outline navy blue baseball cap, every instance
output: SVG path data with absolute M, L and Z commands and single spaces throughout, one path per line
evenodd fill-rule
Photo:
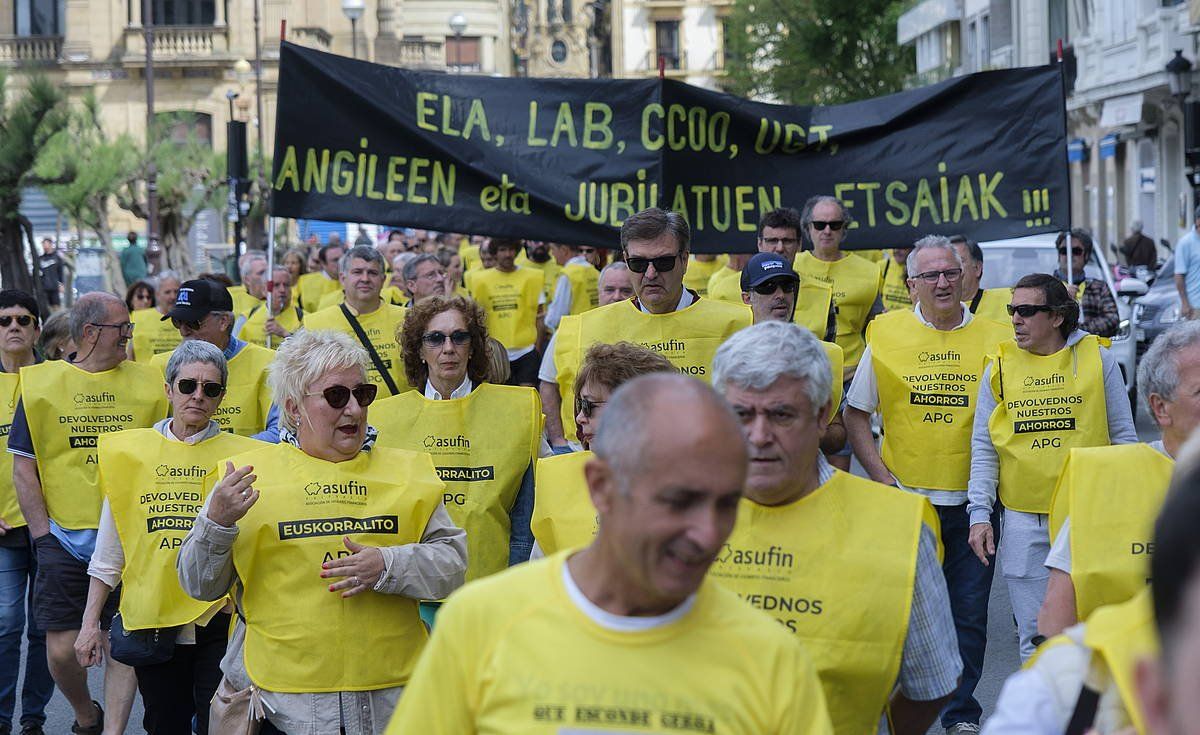
M 766 252 L 754 255 L 741 272 L 740 283 L 742 292 L 746 292 L 768 281 L 778 278 L 786 278 L 798 283 L 800 279 L 789 263 L 781 255 Z
M 175 304 L 167 314 L 162 317 L 162 321 L 173 318 L 182 321 L 199 321 L 213 311 L 233 311 L 232 297 L 223 285 L 214 281 L 199 279 L 184 282 L 180 287 Z

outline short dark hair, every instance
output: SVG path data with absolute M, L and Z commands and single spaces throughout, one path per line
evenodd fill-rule
M 1079 303 L 1071 297 L 1062 281 L 1052 275 L 1036 273 L 1023 276 L 1013 288 L 1017 289 L 1021 288 L 1038 289 L 1043 293 L 1045 304 L 1051 308 L 1053 312 L 1062 315 L 1063 321 L 1059 328 L 1061 334 L 1065 339 L 1078 327 L 1080 312 Z
M 1092 236 L 1087 230 L 1080 228 L 1072 228 L 1069 232 L 1071 238 L 1079 240 L 1082 244 L 1086 255 L 1091 253 L 1094 248 L 1094 242 Z M 1061 247 L 1065 241 L 1067 233 L 1059 232 L 1055 242 L 1056 248 Z
M 1169 659 L 1174 648 L 1173 644 L 1184 615 L 1189 585 L 1195 583 L 1197 570 L 1200 566 L 1200 544 L 1196 543 L 1195 529 L 1200 523 L 1200 463 L 1194 459 L 1180 463 L 1156 522 L 1154 530 L 1154 552 L 1150 559 L 1151 591 L 1156 625 L 1164 657 Z
M 523 240 L 516 238 L 491 238 L 490 243 L 492 248 L 491 252 L 495 253 L 501 248 L 513 249 L 519 253 L 523 247 Z
M 800 213 L 792 207 L 782 207 L 767 212 L 760 220 L 758 228 L 758 236 L 761 238 L 763 232 L 766 227 L 785 229 L 794 229 L 799 237 L 803 229 L 803 223 Z
M 0 309 L 15 307 L 20 307 L 24 308 L 37 319 L 39 316 L 39 311 L 36 299 L 30 294 L 21 290 L 11 289 L 0 290 Z
M 626 253 L 628 244 L 632 240 L 655 240 L 667 231 L 673 235 L 678 245 L 678 251 L 681 253 L 689 248 L 691 232 L 690 227 L 683 214 L 655 207 L 651 207 L 634 214 L 625 220 L 620 229 L 620 249 Z
M 127 235 L 127 240 L 131 245 L 136 243 L 138 240 L 138 233 L 134 231 L 129 231 Z
M 977 263 L 983 263 L 984 259 L 983 252 L 977 242 L 962 235 L 952 235 L 950 239 L 951 244 L 964 244 L 972 260 Z
M 328 262 L 327 257 L 327 252 L 332 248 L 337 248 L 345 250 L 344 244 L 340 241 L 330 242 L 320 247 L 318 251 L 318 257 L 321 262 L 324 263 Z

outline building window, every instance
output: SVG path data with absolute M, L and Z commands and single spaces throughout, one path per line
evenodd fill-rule
M 57 36 L 63 34 L 62 21 L 64 14 L 64 8 L 60 6 L 60 0 L 17 0 L 14 4 L 14 27 L 17 36 Z
M 168 139 L 178 145 L 183 145 L 193 140 L 198 143 L 211 148 L 212 144 L 212 116 L 205 113 L 189 111 L 170 111 L 155 113 L 155 124 L 161 128 L 159 134 L 162 139 Z
M 989 68 L 991 64 L 990 25 L 990 15 L 984 14 L 980 18 L 979 55 L 979 65 L 977 68 L 981 70 Z
M 679 38 L 679 21 L 672 20 L 655 22 L 655 47 L 656 57 L 664 60 L 665 69 L 676 70 L 682 69 Z
M 480 37 L 447 37 L 445 44 L 447 70 L 457 72 L 481 72 Z
M 978 29 L 976 21 L 970 21 L 967 28 L 965 56 L 964 63 L 965 71 L 970 72 L 978 71 L 977 54 L 977 39 Z
M 561 17 L 564 23 L 569 24 L 572 22 L 572 0 L 561 0 L 560 11 Z
M 215 0 L 153 0 L 153 21 L 155 25 L 168 26 L 212 26 L 215 22 Z

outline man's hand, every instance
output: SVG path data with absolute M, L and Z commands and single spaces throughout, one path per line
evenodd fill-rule
M 1189 320 L 1195 318 L 1195 311 L 1187 300 L 1181 301 L 1180 310 L 1180 318 Z
M 214 488 L 207 515 L 210 520 L 224 527 L 233 527 L 248 511 L 259 497 L 259 492 L 253 488 L 253 482 L 258 478 L 252 473 L 253 469 L 250 465 L 234 469 L 232 462 L 227 461 L 226 474 Z
M 278 324 L 275 317 L 271 317 L 266 320 L 265 327 L 266 333 L 286 339 L 291 336 L 291 333 Z
M 339 577 L 344 578 L 328 586 L 330 592 L 343 591 L 341 597 L 348 598 L 374 588 L 385 571 L 385 566 L 382 553 L 378 548 L 360 545 L 347 536 L 343 540 L 345 547 L 353 553 L 349 556 L 336 559 L 323 563 L 320 576 L 324 578 Z
M 80 630 L 74 646 L 77 660 L 80 665 L 85 668 L 102 664 L 108 653 L 108 641 L 107 636 L 97 623 L 85 621 Z
M 985 566 L 990 566 L 989 557 L 995 556 L 994 530 L 990 522 L 983 522 L 970 525 L 968 543 L 970 547 Z
M 12 526 L 0 515 L 0 536 L 5 536 L 10 531 L 14 530 Z

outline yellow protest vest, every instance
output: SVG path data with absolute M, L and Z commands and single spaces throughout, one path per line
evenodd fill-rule
M 398 306 L 405 306 L 409 300 L 407 295 L 398 286 L 388 285 L 382 288 L 380 296 L 387 303 Z M 328 292 L 321 298 L 317 308 L 312 311 L 320 311 L 341 304 L 345 302 L 345 292 L 340 287 L 335 291 Z
M 887 311 L 911 309 L 913 305 L 906 279 L 906 269 L 903 265 L 896 263 L 893 257 L 889 256 L 882 260 L 880 265 L 882 277 L 881 298 L 884 307 Z
M 541 550 L 547 557 L 564 549 L 580 547 L 590 543 L 598 530 L 598 518 L 590 497 L 583 467 L 595 455 L 588 450 L 542 458 L 537 461 L 535 476 L 535 501 L 530 528 Z
M 724 267 L 724 263 L 719 256 L 710 261 L 699 261 L 694 254 L 689 257 L 688 267 L 684 277 L 683 284 L 685 288 L 694 291 L 702 297 L 707 296 L 708 283 L 714 274 Z
M 525 474 L 537 458 L 543 421 L 538 394 L 533 388 L 482 384 L 462 399 L 430 400 L 417 390 L 377 402 L 371 409 L 371 424 L 379 430 L 378 445 L 430 453 L 438 474 L 446 486 L 443 502 L 455 523 L 467 531 L 468 549 L 467 581 L 501 571 L 508 566 L 511 527 L 509 516 Z
M 168 406 L 161 372 L 154 367 L 126 360 L 106 372 L 89 373 L 65 361 L 49 361 L 20 369 L 21 395 L 35 451 L 40 479 L 49 517 L 62 527 L 69 529 L 97 529 L 101 506 L 101 497 L 98 485 L 96 447 L 99 436 L 127 429 L 148 427 L 167 415 Z
M 1050 539 L 1056 539 L 1065 519 L 1070 518 L 1071 577 L 1075 592 L 1077 618 L 1083 620 L 1099 607 L 1125 602 L 1149 583 L 1149 564 L 1153 548 L 1153 526 L 1165 498 L 1175 461 L 1148 445 L 1139 443 L 1122 445 L 1071 449 L 1056 487 L 1050 514 Z
M 222 429 L 246 437 L 262 431 L 265 427 L 272 397 L 267 381 L 268 368 L 275 356 L 274 350 L 247 343 L 228 363 L 228 376 L 224 398 L 213 417 Z M 152 362 L 160 371 L 161 376 L 165 376 L 168 362 L 172 353 L 164 353 L 154 357 Z
M 235 315 L 240 316 L 246 316 L 255 308 L 265 304 L 265 300 L 257 298 L 253 295 L 249 294 L 244 285 L 230 287 L 227 289 L 233 301 Z
M 852 252 L 833 262 L 820 261 L 810 252 L 802 252 L 795 257 L 795 269 L 803 281 L 813 279 L 830 284 L 833 290 L 833 298 L 837 306 L 837 343 L 843 348 L 847 366 L 857 366 L 865 346 L 863 332 L 871 309 L 880 292 L 881 284 L 880 267 Z
M 547 303 L 552 301 L 557 285 L 559 276 L 563 274 L 564 268 L 553 257 L 541 264 L 528 258 L 523 247 L 514 259 L 514 264 L 519 268 L 533 269 L 541 273 L 543 280 L 543 292 Z M 481 262 L 478 267 L 483 267 Z
M 987 318 L 1011 326 L 1011 317 L 1007 312 L 1007 307 L 1011 302 L 1012 290 L 1008 288 L 992 288 L 990 289 L 980 289 L 970 302 L 966 302 L 976 316 Z
M 807 329 L 819 340 L 824 340 L 827 334 L 830 308 L 832 304 L 832 288 L 829 284 L 816 280 L 801 281 L 797 294 L 797 299 L 793 317 L 794 323 Z M 841 379 L 840 372 L 837 376 L 840 383 Z
M 1103 446 L 1109 444 L 1108 425 L 1099 339 L 1088 334 L 1079 343 L 1048 356 L 1038 356 L 1019 348 L 1014 340 L 1002 341 L 997 354 L 989 357 L 991 390 L 998 404 L 989 421 L 989 430 L 1000 461 L 999 496 L 1006 508 L 1029 513 L 1048 514 L 1055 485 L 1069 450 L 1075 447 Z
M 363 331 L 377 352 L 384 366 L 389 372 L 399 391 L 404 392 L 412 389 L 405 374 L 402 350 L 396 339 L 396 334 L 406 315 L 406 308 L 381 302 L 380 307 L 370 313 L 357 315 L 357 319 Z M 304 327 L 310 330 L 334 330 L 348 335 L 356 343 L 361 343 L 339 304 L 305 316 Z M 367 371 L 368 380 L 380 386 L 382 396 L 388 395 L 388 387 L 370 360 Z
M 844 381 L 842 380 L 844 363 L 843 352 L 840 346 L 835 343 L 820 341 L 821 346 L 824 350 L 831 366 L 832 381 L 831 390 L 831 411 L 829 421 L 833 421 L 842 402 L 844 387 Z
M 1116 685 L 1126 712 L 1139 735 L 1145 735 L 1147 731 L 1144 716 L 1135 687 L 1135 671 L 1138 660 L 1159 654 L 1159 645 L 1154 620 L 1150 589 L 1147 587 L 1131 599 L 1118 605 L 1110 605 L 1099 609 L 1087 619 L 1084 636 L 1084 644 L 1103 660 Z
M 507 273 L 494 268 L 475 272 L 468 285 L 473 297 L 485 311 L 489 335 L 501 342 L 507 349 L 514 350 L 533 346 L 537 339 L 537 317 L 543 285 L 542 274 L 534 269 L 519 269 Z
M 318 311 L 321 300 L 327 293 L 342 290 L 338 279 L 329 277 L 322 271 L 302 274 L 297 283 L 296 291 L 301 307 L 306 314 Z
M 0 518 L 15 528 L 27 525 L 19 506 L 12 478 L 12 454 L 6 451 L 0 457 Z M 6 444 L 10 432 L 16 405 L 20 396 L 20 373 L 0 372 L 0 436 Z
M 741 271 L 732 269 L 726 266 L 715 271 L 709 280 L 707 287 L 707 298 L 712 301 L 726 302 L 732 304 L 742 304 L 740 281 Z
M 469 238 L 464 237 L 460 242 L 459 253 L 464 272 L 477 269 L 482 268 L 482 260 L 479 246 L 471 244 Z
M 443 489 L 427 454 L 380 447 L 344 462 L 333 463 L 311 457 L 286 442 L 233 457 L 234 467 L 252 465 L 258 478 L 254 486 L 262 495 L 238 523 L 240 532 L 232 550 L 233 564 L 244 589 L 241 604 L 246 623 L 244 658 L 247 673 L 256 685 L 273 692 L 365 691 L 405 685 L 427 638 L 415 599 L 370 591 L 345 599 L 319 576 L 323 562 L 349 554 L 342 541 L 345 536 L 365 546 L 397 546 L 419 542 L 429 519 L 440 503 Z
M 250 313 L 242 327 L 238 337 L 242 340 L 261 347 L 267 347 L 265 326 L 267 319 L 267 310 L 263 308 L 255 308 Z M 290 333 L 294 333 L 303 326 L 303 320 L 299 307 L 291 306 L 276 315 L 276 322 Z M 283 338 L 271 334 L 271 349 L 276 349 L 282 344 Z
M 909 623 L 918 546 L 927 500 L 836 470 L 832 478 L 808 496 L 784 506 L 766 507 L 742 498 L 735 528 L 713 565 L 709 575 L 754 606 L 769 613 L 803 642 L 818 671 L 836 734 L 843 735 L 873 735 L 896 682 Z
M 561 412 L 564 431 L 568 439 L 577 440 L 574 424 L 574 387 L 575 377 L 588 348 L 595 343 L 613 344 L 619 341 L 629 341 L 659 353 L 685 374 L 709 383 L 712 359 L 718 347 L 734 333 L 751 324 L 753 314 L 743 304 L 739 306 L 698 298 L 685 309 L 664 314 L 643 313 L 632 299 L 607 305 L 561 321 L 556 342 L 555 361 L 562 404 Z
M 133 311 L 130 318 L 134 325 L 132 344 L 135 359 L 142 363 L 149 363 L 155 355 L 172 351 L 182 340 L 179 330 L 175 328 L 171 320 L 162 321 L 162 314 L 155 308 Z
M 170 627 L 199 621 L 218 611 L 226 601 L 205 602 L 192 599 L 181 588 L 175 568 L 180 544 L 191 529 L 207 495 L 205 479 L 219 461 L 264 445 L 258 441 L 224 432 L 196 444 L 169 440 L 153 428 L 127 430 L 101 437 L 98 448 L 100 492 L 108 499 L 125 558 L 120 609 L 124 626 L 130 630 Z
M 562 274 L 568 277 L 571 287 L 572 300 L 569 314 L 573 315 L 582 313 L 598 306 L 598 286 L 599 272 L 589 264 L 572 264 L 565 266 L 562 270 Z
M 994 353 L 1000 343 L 1011 336 L 1011 328 L 977 317 L 960 329 L 945 331 L 924 325 L 912 309 L 891 312 L 875 317 L 868 332 L 873 368 L 876 375 L 884 433 L 881 454 L 886 466 L 904 486 L 965 493 L 970 475 L 971 438 L 980 378 L 986 355 Z M 936 460 L 931 461 L 930 448 L 936 450 Z

